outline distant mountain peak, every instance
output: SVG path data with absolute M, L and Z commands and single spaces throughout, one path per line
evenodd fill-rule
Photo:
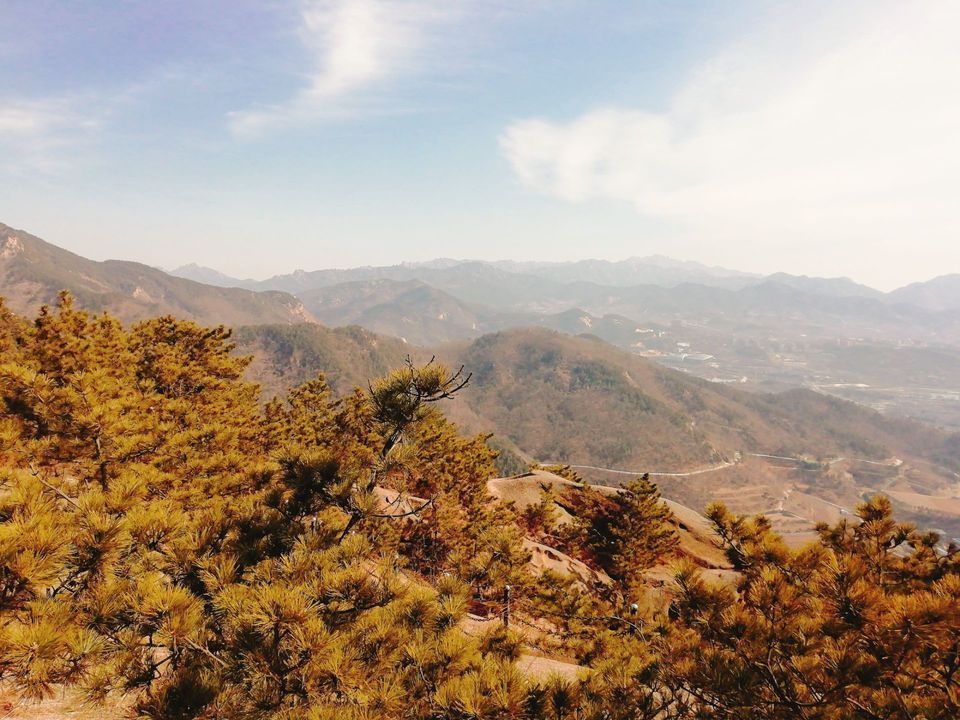
M 883 297 L 883 293 L 868 286 L 858 283 L 848 277 L 813 277 L 805 275 L 796 275 L 783 272 L 779 272 L 766 276 L 764 283 L 791 287 L 796 290 L 839 298 L 846 297 L 854 297 L 878 299 Z
M 960 274 L 954 273 L 939 276 L 927 281 L 914 283 L 893 291 L 889 296 L 893 302 L 912 304 L 936 312 L 955 311 L 960 310 Z
M 661 254 L 654 254 L 646 256 L 633 256 L 621 262 L 636 267 L 655 267 L 663 269 L 682 270 L 693 272 L 700 272 L 719 277 L 740 277 L 744 278 L 759 277 L 759 275 L 719 266 L 714 266 L 691 260 L 680 260 Z
M 243 285 L 243 281 L 225 274 L 215 269 L 192 262 L 169 271 L 170 275 L 210 285 L 222 287 L 239 287 Z
M 471 262 L 469 260 L 465 260 L 443 257 L 425 261 L 409 261 L 400 263 L 400 267 L 438 269 L 444 269 Z

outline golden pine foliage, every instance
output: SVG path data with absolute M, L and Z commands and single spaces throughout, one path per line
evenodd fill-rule
M 857 518 L 818 528 L 819 540 L 801 549 L 788 548 L 763 518 L 735 517 L 720 505 L 708 513 L 740 578 L 737 587 L 712 585 L 691 565 L 679 565 L 669 610 L 637 607 L 648 568 L 673 559 L 677 538 L 656 487 L 642 477 L 614 495 L 583 486 L 574 494 L 550 491 L 521 517 L 486 492 L 495 456 L 484 436 L 463 437 L 437 407 L 468 379 L 434 364 L 406 366 L 341 398 L 320 377 L 261 407 L 258 387 L 243 380 L 249 359 L 233 355 L 229 331 L 163 317 L 125 328 L 112 317 L 85 315 L 63 294 L 56 309 L 44 308 L 31 326 L 0 307 L 0 680 L 26 697 L 41 698 L 66 685 L 80 688 L 92 702 L 132 693 L 139 717 L 302 720 L 444 719 L 669 720 L 726 718 L 857 720 L 960 717 L 960 584 L 957 549 L 892 519 L 890 504 L 880 497 L 862 505 Z M 558 545 L 613 578 L 610 585 L 529 569 L 523 533 Z M 520 656 L 533 649 L 578 661 L 582 676 L 536 680 L 521 670 Z M 476 638 L 463 631 L 471 607 L 511 621 L 510 630 L 494 621 Z M 570 523 L 558 523 L 556 505 L 572 510 Z

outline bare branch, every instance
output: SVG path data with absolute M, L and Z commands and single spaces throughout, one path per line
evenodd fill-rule
M 41 477 L 40 472 L 31 464 L 30 469 L 31 473 L 40 483 L 77 509 L 81 509 L 79 503 L 64 492 Z
M 431 498 L 426 501 L 419 507 L 403 513 L 397 514 L 388 514 L 370 513 L 367 517 L 395 519 L 407 517 L 420 513 L 429 506 L 433 504 L 436 498 Z

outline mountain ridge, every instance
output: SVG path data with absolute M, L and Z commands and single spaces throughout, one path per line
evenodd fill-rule
M 430 272 L 448 270 L 462 266 L 485 266 L 517 275 L 533 275 L 561 282 L 585 281 L 615 287 L 629 287 L 643 285 L 670 287 L 682 284 L 697 284 L 734 290 L 766 282 L 776 282 L 812 292 L 841 297 L 870 297 L 911 304 L 906 291 L 919 289 L 932 283 L 957 282 L 960 274 L 948 274 L 910 283 L 886 292 L 856 281 L 846 276 L 824 277 L 778 271 L 767 273 L 748 272 L 655 254 L 646 256 L 633 256 L 616 261 L 593 258 L 570 261 L 531 261 L 440 258 L 423 261 L 407 261 L 389 265 L 371 265 L 295 270 L 262 279 L 239 279 L 208 266 L 202 266 L 192 262 L 170 270 L 170 274 L 191 279 L 207 278 L 211 284 L 224 283 L 246 288 L 292 286 L 303 288 L 308 286 L 323 287 L 344 282 L 375 279 L 415 279 L 418 271 Z M 591 276 L 590 268 L 608 268 L 635 273 L 631 277 L 610 282 Z M 652 269 L 684 272 L 658 277 L 643 276 L 643 272 Z
M 60 290 L 70 290 L 80 306 L 93 311 L 109 310 L 123 321 L 133 321 L 157 315 L 172 314 L 210 325 L 237 325 L 265 322 L 301 322 L 313 320 L 300 301 L 292 295 L 280 292 L 258 293 L 246 289 L 216 287 L 173 276 L 144 264 L 120 260 L 93 261 L 49 243 L 26 232 L 0 223 L 0 287 L 11 308 L 21 314 L 32 315 L 41 305 L 54 303 Z
M 4 225 L 6 237 L 0 233 L 0 279 L 14 309 L 28 315 L 62 289 L 73 291 L 78 303 L 94 311 L 109 309 L 126 322 L 166 312 L 207 324 L 252 325 L 320 320 L 333 327 L 359 325 L 421 347 L 472 339 L 516 327 L 540 327 L 577 335 L 592 335 L 630 352 L 707 379 L 768 391 L 804 386 L 851 399 L 883 410 L 960 428 L 953 358 L 960 349 L 960 314 L 952 310 L 929 309 L 883 296 L 846 278 L 812 278 L 783 274 L 749 278 L 746 286 L 721 287 L 686 281 L 673 285 L 605 285 L 585 275 L 568 281 L 535 274 L 518 274 L 494 263 L 440 259 L 428 262 L 341 270 L 298 271 L 267 282 L 241 281 L 195 266 L 180 267 L 180 272 L 210 279 L 213 285 L 181 279 L 146 266 L 122 261 L 93 262 Z M 522 267 L 548 268 L 627 267 L 632 263 L 711 273 L 735 272 L 655 256 L 619 262 L 529 263 Z M 934 308 L 948 307 L 952 277 L 944 278 L 941 290 Z M 24 252 L 32 247 L 33 262 L 24 262 Z M 251 285 L 247 288 L 221 287 L 227 284 Z
M 894 302 L 904 302 L 938 312 L 947 312 L 960 310 L 960 273 L 953 273 L 939 276 L 924 282 L 912 283 L 894 291 L 889 295 Z

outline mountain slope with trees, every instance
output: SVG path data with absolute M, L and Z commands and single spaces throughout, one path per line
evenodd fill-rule
M 892 419 L 854 404 L 803 390 L 774 394 L 752 393 L 712 383 L 663 367 L 586 336 L 572 337 L 545 330 L 519 329 L 486 336 L 469 344 L 452 347 L 439 354 L 451 363 L 467 365 L 474 373 L 474 380 L 462 399 L 494 428 L 544 459 L 656 469 L 654 464 L 684 470 L 719 459 L 714 449 L 729 457 L 735 449 L 786 455 L 835 456 L 853 454 L 880 461 L 896 453 L 960 463 L 953 436 L 917 423 Z
M 353 282 L 305 291 L 299 294 L 308 310 L 321 322 L 335 326 L 358 325 L 383 335 L 399 337 L 415 344 L 436 344 L 460 339 L 479 336 L 499 314 L 482 306 L 468 304 L 444 292 L 419 281 L 370 280 Z
M 425 353 L 393 337 L 379 335 L 357 326 L 329 328 L 316 323 L 242 326 L 235 331 L 233 338 L 241 352 L 253 358 L 246 372 L 261 385 L 263 399 L 285 396 L 288 390 L 314 378 L 318 372 L 323 372 L 331 387 L 338 393 L 346 393 L 358 386 L 364 386 L 369 379 L 386 374 L 389 370 L 401 366 L 411 353 L 420 359 Z
M 516 329 L 483 336 L 475 341 L 430 349 L 412 346 L 356 329 L 327 329 L 319 326 L 241 327 L 236 336 L 242 352 L 257 354 L 251 376 L 277 395 L 321 370 L 349 384 L 362 380 L 364 373 L 395 365 L 408 356 L 424 362 L 434 355 L 452 366 L 464 366 L 472 376 L 471 383 L 448 408 L 448 414 L 475 431 L 490 430 L 523 450 L 532 459 L 652 470 L 690 470 L 732 458 L 735 451 L 827 458 L 851 455 L 874 461 L 915 457 L 960 470 L 960 437 L 916 422 L 889 418 L 850 402 L 803 390 L 774 393 L 754 393 L 710 382 L 653 363 L 587 336 L 572 337 L 545 329 Z
M 618 262 L 529 263 L 441 260 L 392 266 L 296 272 L 262 281 L 240 281 L 208 269 L 185 265 L 169 274 L 134 263 L 89 261 L 7 227 L 0 257 L 0 281 L 12 307 L 28 315 L 67 288 L 79 304 L 95 311 L 108 310 L 128 321 L 168 312 L 210 324 L 253 325 L 316 320 L 336 327 L 358 324 L 376 332 L 427 347 L 518 327 L 544 327 L 572 334 L 591 333 L 619 347 L 708 379 L 744 383 L 748 388 L 767 392 L 804 386 L 850 399 L 886 412 L 954 428 L 960 427 L 951 357 L 960 343 L 960 316 L 949 310 L 951 276 L 896 293 L 880 294 L 844 278 L 805 278 L 781 273 L 763 277 L 653 257 Z

